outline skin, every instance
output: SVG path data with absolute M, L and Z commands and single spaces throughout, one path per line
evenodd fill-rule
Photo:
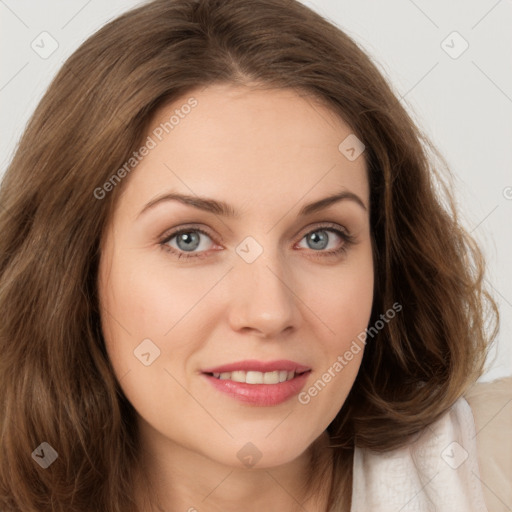
M 248 359 L 269 360 L 288 359 L 308 365 L 312 369 L 305 386 L 306 390 L 326 372 L 368 325 L 373 297 L 373 270 L 369 218 L 369 190 L 364 155 L 350 162 L 337 147 L 353 131 L 328 108 L 292 90 L 259 90 L 250 86 L 216 85 L 190 93 L 158 111 L 151 124 L 154 129 L 192 96 L 199 104 L 156 145 L 122 184 L 123 191 L 103 238 L 98 282 L 103 328 L 108 354 L 124 392 L 138 413 L 142 450 L 141 471 L 153 487 L 152 494 L 163 510 L 217 511 L 298 510 L 300 502 L 311 511 L 326 509 L 325 487 L 306 497 L 303 491 L 312 451 L 318 449 L 329 465 L 326 428 L 341 408 L 355 380 L 362 357 L 362 350 L 305 406 L 294 397 L 279 405 L 263 407 L 242 403 L 218 391 L 201 374 L 201 369 Z M 174 201 L 164 201 L 138 215 L 148 202 L 168 191 L 208 197 L 227 202 L 240 213 L 238 218 L 223 217 Z M 173 228 L 187 227 L 191 222 L 208 231 L 194 251 L 204 256 L 186 260 L 165 250 L 163 241 Z M 302 206 L 341 191 L 356 193 L 365 207 L 348 198 L 301 219 L 297 215 Z M 327 230 L 328 247 L 319 249 L 306 234 L 321 232 L 326 221 L 351 234 L 355 243 L 348 245 L 335 233 Z M 147 367 L 134 356 L 134 350 L 147 337 L 160 349 L 160 356 Z M 235 250 L 250 235 L 264 250 L 250 265 Z M 257 464 L 249 468 L 236 455 L 250 441 L 262 455 Z M 186 246 L 175 237 L 166 244 L 187 255 Z M 324 252 L 346 245 L 346 251 L 331 257 Z

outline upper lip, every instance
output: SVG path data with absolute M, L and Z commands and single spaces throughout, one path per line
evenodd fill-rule
M 302 373 L 310 370 L 311 368 L 296 362 L 288 360 L 260 361 L 255 360 L 246 360 L 213 367 L 201 370 L 204 373 L 221 373 L 237 371 L 256 371 L 264 373 L 269 372 L 282 370 L 293 371 L 296 373 Z

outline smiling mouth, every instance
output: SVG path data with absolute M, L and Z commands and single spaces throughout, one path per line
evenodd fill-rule
M 207 373 L 205 374 L 220 380 L 229 380 L 235 382 L 250 384 L 277 384 L 291 380 L 298 376 L 308 373 L 310 370 L 301 372 L 282 370 L 275 371 L 266 372 L 252 371 L 239 371 L 216 373 Z

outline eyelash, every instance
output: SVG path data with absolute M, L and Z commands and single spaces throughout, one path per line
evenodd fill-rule
M 318 251 L 312 250 L 316 257 L 329 257 L 345 254 L 351 245 L 355 244 L 355 237 L 352 235 L 339 229 L 336 224 L 328 224 L 320 225 L 309 231 L 302 236 L 301 240 L 308 235 L 320 231 L 334 232 L 343 240 L 343 244 L 337 249 L 326 251 Z M 198 232 L 204 234 L 213 240 L 213 237 L 206 231 L 198 227 L 192 226 L 182 228 L 164 235 L 164 239 L 159 242 L 162 249 L 180 258 L 190 259 L 193 258 L 203 258 L 207 257 L 206 252 L 190 253 L 179 251 L 174 248 L 166 244 L 177 236 L 185 233 Z

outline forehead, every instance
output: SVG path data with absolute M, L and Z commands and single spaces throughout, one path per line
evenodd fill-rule
M 151 140 L 152 147 L 130 176 L 124 196 L 133 204 L 149 200 L 156 195 L 169 190 L 218 198 L 234 204 L 256 202 L 267 206 L 278 203 L 285 207 L 288 203 L 299 204 L 333 192 L 346 189 L 358 194 L 366 203 L 369 195 L 364 154 L 354 160 L 348 159 L 339 147 L 347 137 L 353 136 L 351 128 L 334 112 L 311 97 L 290 89 L 258 89 L 249 87 L 218 84 L 199 90 L 193 91 L 159 109 L 154 116 L 144 140 Z

